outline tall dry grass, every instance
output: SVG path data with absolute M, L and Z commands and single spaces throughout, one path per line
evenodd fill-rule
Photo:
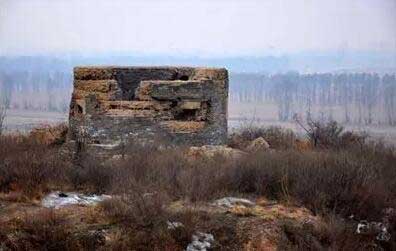
M 138 234 L 144 237 L 139 239 L 128 239 L 119 247 L 124 248 L 133 245 L 143 246 L 151 241 L 153 248 L 159 248 L 162 242 L 171 243 L 176 250 L 186 243 L 188 239 L 179 240 L 163 231 L 166 227 L 165 220 L 170 217 L 162 210 L 165 203 L 181 199 L 192 201 L 208 201 L 224 196 L 241 196 L 250 197 L 263 196 L 306 206 L 316 214 L 324 216 L 335 215 L 346 218 L 353 214 L 355 218 L 380 221 L 386 208 L 396 208 L 396 155 L 394 150 L 379 143 L 356 144 L 351 141 L 346 145 L 344 140 L 341 147 L 319 147 L 306 151 L 300 151 L 295 147 L 296 137 L 291 132 L 280 129 L 265 129 L 260 128 L 234 135 L 238 140 L 235 146 L 243 146 L 240 142 L 245 142 L 258 136 L 264 136 L 276 150 L 259 152 L 247 155 L 237 160 L 226 159 L 221 157 L 193 160 L 186 157 L 184 148 L 175 148 L 159 149 L 152 147 L 128 146 L 123 159 L 103 162 L 93 157 L 86 156 L 77 167 L 66 155 L 61 154 L 59 146 L 43 144 L 31 137 L 18 135 L 0 137 L 0 192 L 20 191 L 27 198 L 37 197 L 52 189 L 72 189 L 87 192 L 117 194 L 120 199 L 103 205 L 107 216 L 117 224 L 128 224 L 124 229 L 124 234 Z M 340 234 L 322 237 L 323 242 L 355 242 L 355 238 L 342 240 Z M 293 227 L 285 230 L 298 241 L 288 244 L 301 246 L 307 240 L 295 234 Z M 392 223 L 390 230 L 392 234 L 392 244 L 395 238 L 396 224 Z M 157 229 L 154 235 L 149 234 L 153 229 Z M 156 199 L 147 200 L 145 196 Z

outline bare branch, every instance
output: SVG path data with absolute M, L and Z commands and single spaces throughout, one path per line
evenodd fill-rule
M 9 95 L 3 95 L 1 96 L 0 97 L 0 134 L 1 136 L 4 131 L 5 127 L 5 119 L 7 114 L 7 110 L 10 104 L 10 99 Z

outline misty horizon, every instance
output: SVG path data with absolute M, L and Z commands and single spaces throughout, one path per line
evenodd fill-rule
M 73 0 L 63 1 L 34 0 L 30 1 L 14 0 L 1 0 L 0 5 L 0 55 L 7 56 L 46 55 L 76 55 L 113 54 L 154 55 L 191 56 L 207 58 L 226 57 L 249 57 L 278 56 L 309 52 L 322 53 L 347 52 L 396 53 L 396 2 L 391 0 L 371 1 L 293 1 L 259 1 L 251 0 L 242 2 L 234 1 L 191 1 L 187 2 L 178 0 L 156 1 L 131 1 L 119 0 L 110 2 L 89 0 L 82 2 Z
M 307 91 L 313 84 L 325 94 L 331 89 L 328 103 L 318 102 L 316 115 L 323 115 L 345 121 L 393 124 L 396 115 L 389 111 L 394 109 L 394 78 L 396 71 L 396 2 L 392 0 L 316 1 L 312 0 L 280 1 L 194 0 L 186 2 L 181 0 L 147 1 L 61 0 L 54 1 L 46 0 L 0 0 L 0 95 L 8 95 L 11 102 L 8 106 L 14 109 L 49 111 L 66 111 L 71 93 L 73 68 L 77 66 L 103 66 L 107 65 L 122 66 L 182 66 L 226 68 L 230 74 L 230 98 L 233 109 L 238 110 L 239 104 L 259 103 L 264 107 L 272 107 L 264 117 L 271 120 L 290 120 L 292 111 L 281 113 L 281 118 L 273 112 L 281 109 L 284 102 L 289 102 L 293 98 L 278 96 L 291 88 L 302 89 L 289 95 L 295 95 L 293 102 L 299 107 L 306 108 L 305 99 L 323 100 Z M 369 98 L 375 91 L 363 92 L 360 85 L 376 89 L 377 95 L 373 100 Z M 339 97 L 349 97 L 344 93 L 354 93 L 355 100 L 346 99 L 339 104 Z M 387 118 L 383 117 L 384 111 L 388 111 Z M 278 89 L 286 84 L 286 89 Z

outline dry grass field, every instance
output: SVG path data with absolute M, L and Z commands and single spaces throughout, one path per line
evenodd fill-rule
M 309 136 L 311 140 L 300 141 L 293 131 L 274 127 L 246 127 L 229 136 L 229 146 L 237 150 L 247 152 L 236 159 L 219 154 L 209 157 L 190 158 L 185 148 L 161 148 L 133 145 L 127 147 L 128 151 L 121 157 L 103 161 L 87 153 L 77 160 L 72 158 L 63 146 L 66 127 L 48 128 L 50 135 L 60 135 L 58 139 L 43 141 L 43 134 L 15 134 L 0 136 L 0 247 L 4 250 L 186 250 L 206 250 L 198 247 L 209 247 L 214 250 L 394 250 L 396 246 L 396 189 L 394 164 L 396 160 L 395 150 L 380 143 L 368 143 L 364 136 L 340 130 L 337 124 L 318 124 Z M 52 191 L 58 191 L 59 197 L 68 197 L 67 192 L 77 192 L 85 194 L 106 194 L 112 198 L 95 205 L 77 205 L 58 208 L 46 208 L 41 200 Z M 249 146 L 253 139 L 265 137 L 270 147 L 249 152 Z

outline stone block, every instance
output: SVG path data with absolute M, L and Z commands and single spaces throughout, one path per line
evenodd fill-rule
M 142 143 L 153 142 L 160 137 L 166 144 L 179 144 L 195 146 L 221 144 L 226 143 L 227 135 L 228 72 L 224 69 L 181 67 L 75 67 L 74 72 L 74 88 L 70 108 L 68 141 L 86 145 L 88 147 L 76 146 L 76 152 L 80 149 L 94 149 L 88 145 L 101 145 L 110 140 L 121 140 L 125 142 Z M 103 148 L 103 152 L 110 151 Z

